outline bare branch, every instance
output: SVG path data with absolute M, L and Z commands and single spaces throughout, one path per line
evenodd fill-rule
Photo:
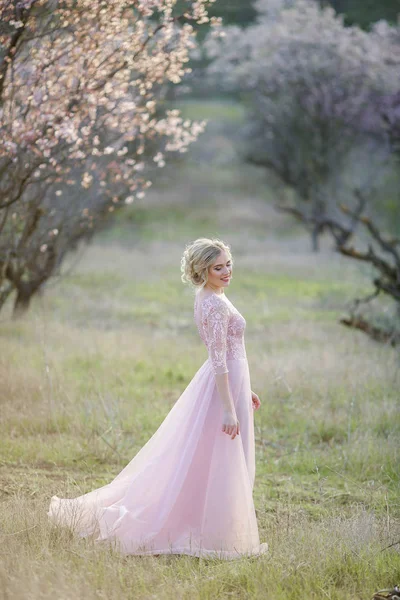
M 340 319 L 340 323 L 348 327 L 357 329 L 362 331 L 370 337 L 375 340 L 382 343 L 387 343 L 394 347 L 400 343 L 400 333 L 391 331 L 387 331 L 381 328 L 372 325 L 368 321 L 361 317 L 354 316 L 350 318 L 344 318 Z

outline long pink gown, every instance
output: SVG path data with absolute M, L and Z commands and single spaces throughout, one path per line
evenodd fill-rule
M 255 471 L 254 412 L 252 405 L 250 378 L 244 340 L 246 321 L 225 295 L 212 292 L 206 295 L 195 296 L 194 315 L 200 336 L 208 349 L 208 358 L 199 369 L 154 434 L 134 457 L 109 484 L 72 499 L 51 498 L 48 517 L 55 524 L 70 527 L 80 537 L 94 535 L 95 542 L 111 542 L 123 554 L 141 555 L 170 553 L 230 559 L 264 554 L 269 544 L 260 542 L 253 498 Z M 229 384 L 240 426 L 240 434 L 233 439 L 222 431 L 223 407 L 216 387 L 215 374 L 228 372 Z

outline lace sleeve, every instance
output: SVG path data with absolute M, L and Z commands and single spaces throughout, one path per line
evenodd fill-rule
M 217 302 L 213 302 L 209 307 L 206 318 L 207 344 L 209 355 L 215 375 L 229 372 L 226 362 L 227 338 L 227 334 L 229 319 L 229 311 L 228 307 L 223 300 L 218 299 Z

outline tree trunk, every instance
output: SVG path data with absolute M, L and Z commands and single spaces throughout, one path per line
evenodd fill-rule
M 323 195 L 317 193 L 315 197 L 312 202 L 312 209 L 311 213 L 312 219 L 312 227 L 311 232 L 312 248 L 313 252 L 319 252 L 320 248 L 319 237 L 323 231 L 323 227 L 321 223 L 321 219 L 325 218 L 326 212 L 326 206 Z
M 319 252 L 320 249 L 319 242 L 320 229 L 318 225 L 316 225 L 312 228 L 311 232 L 312 250 L 314 252 Z
M 22 282 L 17 288 L 17 295 L 14 303 L 13 312 L 13 319 L 17 319 L 21 317 L 26 314 L 29 309 L 31 300 L 34 295 L 40 287 L 40 285 L 32 282 Z

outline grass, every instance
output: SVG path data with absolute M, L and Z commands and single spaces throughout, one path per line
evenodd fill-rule
M 0 589 L 3 598 L 66 599 L 231 598 L 285 600 L 309 599 L 358 600 L 369 598 L 375 590 L 396 585 L 400 574 L 400 458 L 399 357 L 393 349 L 371 342 L 362 333 L 349 331 L 337 323 L 349 299 L 368 290 L 368 276 L 324 244 L 318 256 L 311 253 L 304 233 L 271 208 L 273 192 L 256 183 L 243 201 L 243 187 L 217 198 L 227 179 L 213 167 L 208 181 L 209 202 L 192 204 L 183 190 L 191 189 L 191 165 L 182 169 L 175 183 L 152 191 L 147 200 L 124 220 L 122 216 L 88 248 L 72 272 L 51 284 L 42 296 L 36 298 L 27 317 L 14 323 L 4 311 L 0 331 L 0 499 Z M 255 417 L 257 471 L 254 496 L 261 541 L 269 541 L 270 555 L 233 564 L 183 556 L 123 557 L 108 547 L 97 546 L 48 525 L 46 513 L 50 496 L 74 497 L 108 483 L 145 443 L 161 423 L 207 356 L 194 327 L 192 293 L 180 282 L 179 261 L 185 243 L 199 235 L 217 235 L 230 242 L 236 259 L 229 297 L 247 319 L 246 344 L 253 387 L 263 402 Z
M 187 99 L 183 101 L 179 101 L 174 104 L 181 112 L 183 118 L 195 119 L 200 120 L 204 119 L 213 121 L 223 120 L 224 123 L 232 121 L 236 123 L 243 122 L 245 115 L 245 111 L 244 107 L 236 102 L 221 101 L 217 99 L 206 102 L 203 100 Z

